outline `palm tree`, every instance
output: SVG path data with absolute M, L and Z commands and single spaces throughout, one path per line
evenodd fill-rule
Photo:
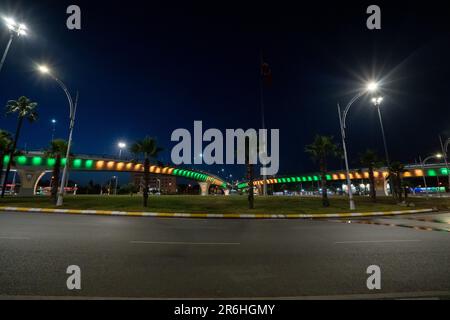
M 253 150 L 251 150 L 252 146 L 250 146 L 250 140 L 247 136 L 245 142 L 245 161 L 247 174 L 247 179 L 249 180 L 248 185 L 249 186 L 248 191 L 248 199 L 249 209 L 254 209 L 254 164 L 252 164 L 250 160 L 250 156 Z
M 143 156 L 144 160 L 144 181 L 143 200 L 143 204 L 146 208 L 148 203 L 148 198 L 150 174 L 150 159 L 156 160 L 159 154 L 163 149 L 158 146 L 156 139 L 147 136 L 144 139 L 137 141 L 130 146 L 130 152 L 134 154 L 138 157 Z
M 375 184 L 374 169 L 383 166 L 383 163 L 378 156 L 375 151 L 368 149 L 365 152 L 359 155 L 359 159 L 360 163 L 364 168 L 368 168 L 370 188 L 370 196 L 373 202 L 376 202 L 376 195 Z
M 61 164 L 62 157 L 66 155 L 68 145 L 67 141 L 60 139 L 56 139 L 51 141 L 49 146 L 45 153 L 46 156 L 55 158 L 55 162 L 53 168 L 52 178 L 51 183 L 51 197 L 52 201 L 56 204 L 57 198 L 59 178 L 60 174 Z
M 402 175 L 406 170 L 404 166 L 401 162 L 396 161 L 392 162 L 389 168 L 389 180 L 391 181 L 390 185 L 394 187 L 391 191 L 395 199 L 396 198 L 400 203 L 402 200 L 402 193 L 403 195 L 402 186 Z
M 313 143 L 305 147 L 305 152 L 311 155 L 314 161 L 318 163 L 320 171 L 321 177 L 322 198 L 323 206 L 328 208 L 330 205 L 327 192 L 327 182 L 326 178 L 327 170 L 327 162 L 330 157 L 336 157 L 339 155 L 338 148 L 337 144 L 333 142 L 333 136 L 326 136 L 316 135 L 315 139 Z
M 11 146 L 13 139 L 12 140 L 12 136 L 9 132 L 0 129 L 0 181 L 3 174 L 4 160 L 5 156 L 9 153 L 9 149 Z
M 31 123 L 35 122 L 38 118 L 38 114 L 36 110 L 38 105 L 36 102 L 33 102 L 25 96 L 21 96 L 18 100 L 11 100 L 7 102 L 6 109 L 6 114 L 17 114 L 18 118 L 18 122 L 14 139 L 12 147 L 9 151 L 10 153 L 10 160 L 12 160 L 15 153 L 17 144 L 20 134 L 21 129 L 23 124 L 23 120 L 26 119 Z M 1 195 L 2 199 L 4 197 L 7 181 L 11 166 L 12 161 L 9 161 L 7 167 Z

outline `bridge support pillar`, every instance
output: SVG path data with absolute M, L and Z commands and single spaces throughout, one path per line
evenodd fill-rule
M 26 197 L 30 197 L 35 195 L 36 191 L 37 185 L 39 181 L 45 173 L 45 171 L 41 171 L 30 169 L 18 169 L 17 172 L 20 178 L 20 187 L 19 196 Z
M 375 179 L 375 185 L 376 195 L 379 196 L 389 196 L 388 187 L 387 179 L 384 177 L 380 177 Z
M 199 182 L 200 190 L 200 195 L 203 196 L 207 196 L 209 193 L 209 189 L 211 185 L 211 183 L 209 182 Z
M 228 189 L 224 189 L 223 192 L 224 190 L 224 195 L 227 196 L 231 195 L 230 194 L 230 190 Z

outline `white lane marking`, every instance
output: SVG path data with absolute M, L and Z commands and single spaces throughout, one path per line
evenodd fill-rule
M 30 238 L 24 237 L 8 237 L 0 236 L 0 240 L 30 240 Z
M 421 240 L 372 240 L 368 241 L 346 241 L 334 242 L 334 244 L 350 244 L 367 243 L 385 243 L 404 242 L 421 242 Z
M 222 245 L 240 245 L 240 243 L 214 243 L 190 242 L 166 242 L 148 241 L 130 241 L 131 244 L 146 244 L 165 245 L 210 245 L 212 246 L 217 245 L 215 246 Z

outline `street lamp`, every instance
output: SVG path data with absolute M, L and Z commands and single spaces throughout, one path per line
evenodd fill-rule
M 38 70 L 43 74 L 48 75 L 56 81 L 66 95 L 69 103 L 70 114 L 69 135 L 66 154 L 66 160 L 61 181 L 60 189 L 58 195 L 57 202 L 56 206 L 63 206 L 63 198 L 66 182 L 68 175 L 68 171 L 70 152 L 72 142 L 73 128 L 74 128 L 76 112 L 78 100 L 78 91 L 76 97 L 74 104 L 72 97 L 67 88 L 65 84 L 54 75 L 48 67 L 44 65 L 39 65 Z
M 449 188 L 450 191 L 450 173 L 448 159 L 448 147 L 450 143 L 450 138 L 448 138 L 444 144 L 442 140 L 442 137 L 439 135 L 440 142 L 442 150 L 443 156 L 445 163 L 447 171 Z
M 426 162 L 431 159 L 440 159 L 444 156 L 442 154 L 438 153 L 437 154 L 426 157 L 422 162 L 422 159 L 419 155 L 419 160 L 421 164 L 422 168 L 422 175 L 426 193 L 428 200 L 429 195 L 428 190 L 426 179 L 425 166 Z M 439 187 L 439 181 L 438 183 L 438 189 Z M 439 193 L 439 188 L 438 191 Z
M 15 37 L 26 36 L 27 34 L 27 28 L 24 24 L 20 23 L 17 23 L 14 19 L 7 17 L 3 17 L 4 22 L 10 33 L 10 37 L 7 45 L 1 60 L 0 63 L 0 73 L 1 71 L 12 43 Z
M 118 176 L 114 176 L 111 178 L 113 178 L 115 183 L 114 186 L 114 195 L 117 195 L 118 185 Z
M 343 149 L 346 169 L 347 183 L 349 198 L 350 210 L 355 210 L 356 208 L 353 197 L 353 192 L 351 186 L 350 174 L 349 169 L 347 150 L 345 141 L 346 137 L 345 128 L 346 130 L 346 118 L 349 110 L 352 105 L 365 94 L 368 92 L 375 92 L 379 86 L 377 82 L 371 82 L 367 84 L 366 88 L 353 97 L 347 105 L 344 111 L 341 113 L 341 108 L 338 102 L 338 110 L 341 132 Z
M 127 146 L 128 145 L 124 142 L 119 142 L 117 145 L 119 149 L 119 159 L 120 159 L 122 154 L 122 150 L 126 148 Z
M 54 141 L 54 137 L 55 133 L 57 120 L 55 119 L 51 119 L 52 129 L 52 137 L 51 141 Z
M 158 181 L 158 193 L 161 194 L 161 181 L 158 177 L 156 180 Z
M 380 123 L 382 134 L 383 142 L 385 151 L 386 163 L 388 167 L 390 166 L 390 162 L 389 157 L 387 145 L 384 128 L 382 118 L 380 106 L 383 101 L 383 97 L 379 96 L 380 97 L 374 97 L 372 100 L 372 102 L 377 109 Z

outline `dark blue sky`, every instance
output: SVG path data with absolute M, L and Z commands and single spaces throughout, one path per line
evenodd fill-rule
M 317 133 L 333 135 L 340 140 L 336 103 L 345 104 L 365 81 L 375 77 L 383 80 L 383 111 L 391 158 L 403 161 L 413 161 L 419 155 L 426 155 L 439 149 L 437 134 L 449 130 L 450 72 L 450 13 L 437 2 L 433 4 L 395 1 L 396 5 L 378 2 L 382 10 L 382 30 L 370 31 L 366 28 L 366 8 L 371 2 L 321 3 L 314 6 L 298 3 L 296 7 L 287 3 L 257 2 L 244 6 L 239 2 L 185 2 L 127 1 L 40 1 L 0 0 L 0 13 L 22 18 L 31 28 L 31 36 L 15 41 L 0 77 L 0 105 L 24 94 L 39 103 L 40 122 L 25 126 L 19 144 L 20 148 L 39 149 L 47 145 L 51 137 L 50 118 L 58 119 L 57 137 L 65 138 L 67 134 L 68 111 L 66 98 L 54 82 L 37 74 L 33 65 L 42 62 L 49 64 L 73 91 L 80 90 L 80 101 L 75 137 L 74 153 L 117 154 L 116 143 L 121 139 L 131 142 L 146 135 L 156 136 L 167 151 L 161 156 L 164 162 L 170 161 L 170 134 L 177 128 L 192 128 L 194 120 L 203 120 L 205 128 L 260 128 L 259 62 L 262 49 L 273 73 L 273 86 L 265 91 L 266 127 L 281 129 L 280 174 L 291 174 L 317 170 L 303 149 Z M 362 99 L 351 111 L 348 119 L 350 156 L 355 166 L 357 154 L 367 147 L 383 150 L 377 114 L 367 99 Z M 82 8 L 82 31 L 69 31 L 66 27 L 66 6 L 77 3 Z M 1 115 L 0 127 L 14 132 L 16 122 L 13 117 L 7 118 Z M 243 177 L 244 167 L 230 166 L 225 169 L 236 177 Z M 0 47 L 2 52 L 7 42 L 6 28 L 0 28 Z M 201 167 L 205 171 L 217 172 L 218 168 Z M 339 160 L 331 166 L 339 168 Z

